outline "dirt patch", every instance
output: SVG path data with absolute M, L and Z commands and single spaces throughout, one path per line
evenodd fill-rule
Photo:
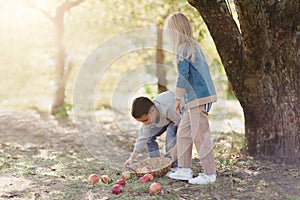
M 215 140 L 216 146 L 216 155 L 218 170 L 218 181 L 214 184 L 206 186 L 191 185 L 183 181 L 175 181 L 165 177 L 155 180 L 162 183 L 164 188 L 164 194 L 157 197 L 152 196 L 148 194 L 148 185 L 141 185 L 136 178 L 129 181 L 121 196 L 112 196 L 110 192 L 111 185 L 92 185 L 88 183 L 87 176 L 92 173 L 105 174 L 110 174 L 114 180 L 120 177 L 120 171 L 111 168 L 104 162 L 93 157 L 86 149 L 78 136 L 77 131 L 71 120 L 66 119 L 58 121 L 52 117 L 34 112 L 24 113 L 0 113 L 0 174 L 0 199 L 128 199 L 254 199 L 300 199 L 300 167 L 275 164 L 267 161 L 258 161 L 243 155 L 238 149 L 231 145 L 225 145 L 224 140 L 229 144 L 233 143 L 232 138 L 241 136 L 232 134 L 224 134 Z M 116 144 L 130 151 L 135 137 L 126 135 L 114 127 L 113 122 L 106 122 L 105 127 L 110 133 L 108 137 Z M 201 168 L 196 157 L 193 161 L 193 170 L 195 176 Z M 228 143 L 228 138 L 232 139 Z

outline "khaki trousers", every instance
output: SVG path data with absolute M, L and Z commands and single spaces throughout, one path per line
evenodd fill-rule
M 199 155 L 200 163 L 204 170 L 204 173 L 209 175 L 215 173 L 216 173 L 216 168 L 214 155 L 213 148 L 208 120 L 208 116 L 202 105 L 188 109 L 185 111 L 182 117 L 177 133 L 177 145 L 178 166 L 185 168 L 191 168 L 192 151 L 193 143 Z

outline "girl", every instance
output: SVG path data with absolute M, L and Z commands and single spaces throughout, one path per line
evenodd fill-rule
M 182 180 L 187 180 L 192 184 L 205 184 L 214 183 L 216 180 L 216 168 L 212 142 L 210 136 L 210 132 L 208 120 L 208 113 L 213 102 L 217 100 L 216 92 L 212 81 L 206 60 L 198 45 L 192 35 L 192 27 L 187 17 L 181 13 L 177 12 L 172 14 L 167 18 L 165 28 L 168 31 L 171 44 L 176 56 L 175 58 L 177 66 L 178 72 L 176 87 L 176 98 L 174 108 L 177 115 L 181 113 L 180 99 L 184 98 L 186 106 L 186 110 L 183 114 L 179 127 L 178 126 L 177 143 L 178 163 L 179 169 L 175 172 L 170 174 L 169 177 L 173 179 Z M 191 167 L 192 149 L 194 143 L 201 163 L 205 173 L 199 173 L 199 175 L 193 179 Z

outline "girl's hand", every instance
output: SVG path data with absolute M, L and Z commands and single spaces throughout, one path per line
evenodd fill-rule
M 178 99 L 176 98 L 174 106 L 174 111 L 177 116 L 180 116 L 181 112 L 182 112 L 180 103 L 180 99 Z

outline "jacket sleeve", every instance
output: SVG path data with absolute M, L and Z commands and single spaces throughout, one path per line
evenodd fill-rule
M 176 85 L 176 98 L 178 98 L 182 99 L 184 95 L 185 89 L 188 88 L 189 71 L 189 62 L 185 59 L 182 60 L 178 59 L 178 73 Z
M 134 151 L 141 153 L 142 151 L 145 147 L 147 143 L 148 139 L 150 135 L 150 133 L 151 125 L 142 125 L 142 126 L 139 136 L 136 141 L 134 147 Z

